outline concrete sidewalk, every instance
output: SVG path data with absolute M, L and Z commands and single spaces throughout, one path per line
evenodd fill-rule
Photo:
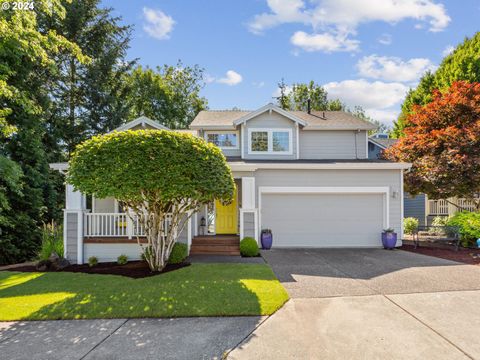
M 478 308 L 480 301 L 480 291 L 460 291 L 439 293 L 390 295 L 391 296 L 378 295 L 313 299 L 293 299 L 256 329 L 253 334 L 228 355 L 228 359 L 260 359 L 264 360 L 289 359 L 435 359 L 439 360 L 468 359 L 480 359 L 480 343 L 478 339 L 478 329 L 480 329 L 480 312 Z
M 218 317 L 214 318 L 143 319 L 85 320 L 0 323 L 0 359 L 18 360 L 95 359 L 220 359 L 229 351 L 241 343 L 266 317 Z

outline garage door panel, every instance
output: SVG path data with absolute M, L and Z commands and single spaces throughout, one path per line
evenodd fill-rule
M 262 228 L 271 228 L 274 236 L 274 246 L 336 247 L 341 246 L 379 246 L 380 242 L 379 238 L 383 225 L 383 194 L 262 194 L 262 203 L 261 214 Z

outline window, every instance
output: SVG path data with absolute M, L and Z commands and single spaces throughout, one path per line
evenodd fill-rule
M 207 141 L 214 144 L 219 147 L 221 148 L 228 149 L 238 149 L 238 144 L 237 133 L 235 132 L 222 132 L 220 133 L 207 133 Z
M 292 147 L 292 129 L 248 129 L 249 136 L 249 146 L 248 151 L 250 154 L 261 153 L 266 154 L 289 155 L 293 154 Z
M 268 151 L 268 132 L 259 131 L 255 131 L 251 133 L 251 150 L 257 152 L 264 152 Z

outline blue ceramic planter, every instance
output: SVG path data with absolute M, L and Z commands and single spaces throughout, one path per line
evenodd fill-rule
M 262 231 L 261 235 L 261 239 L 262 249 L 268 250 L 271 249 L 273 240 L 272 232 Z
M 382 243 L 384 248 L 387 249 L 394 249 L 397 241 L 397 233 L 393 232 L 383 232 L 382 235 Z

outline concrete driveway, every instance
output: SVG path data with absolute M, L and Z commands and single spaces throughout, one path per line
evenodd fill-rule
M 388 251 L 376 249 L 352 250 L 272 250 L 264 253 L 264 257 L 288 291 L 292 299 L 271 317 L 232 317 L 210 318 L 85 320 L 0 323 L 0 359 L 219 359 L 227 355 L 232 359 L 457 359 L 480 358 L 480 342 L 477 337 L 480 326 L 480 268 L 402 251 Z
M 288 291 L 292 299 L 279 311 L 264 322 L 241 344 L 228 357 L 232 359 L 311 359 L 315 358 L 328 359 L 480 359 L 480 342 L 477 337 L 480 326 L 480 267 L 472 266 L 397 250 L 391 251 L 376 249 L 328 250 L 272 250 L 263 253 L 264 257 Z

